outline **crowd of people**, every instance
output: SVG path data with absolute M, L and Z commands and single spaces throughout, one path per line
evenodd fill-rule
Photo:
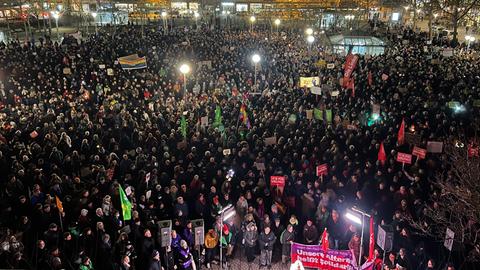
M 392 228 L 394 235 L 394 247 L 387 253 L 383 269 L 438 269 L 446 263 L 428 243 L 413 235 L 407 220 L 422 217 L 424 205 L 440 192 L 432 188 L 430 181 L 439 173 L 448 169 L 441 154 L 428 154 L 426 158 L 404 166 L 395 160 L 397 152 L 410 153 L 414 144 L 397 144 L 397 133 L 403 118 L 408 130 L 419 138 L 418 147 L 432 140 L 448 143 L 472 134 L 474 119 L 472 100 L 478 98 L 479 72 L 475 60 L 455 56 L 447 58 L 422 35 L 405 28 L 402 33 L 389 33 L 384 55 L 361 55 L 352 76 L 355 80 L 355 93 L 340 86 L 345 56 L 333 54 L 316 43 L 309 48 L 301 28 L 283 32 L 174 28 L 165 33 L 162 29 L 146 28 L 144 36 L 133 25 L 102 31 L 81 41 L 66 36 L 60 45 L 46 37 L 32 44 L 15 41 L 0 45 L 0 115 L 1 233 L 0 268 L 45 269 L 190 269 L 209 268 L 221 263 L 227 268 L 236 260 L 245 261 L 250 269 L 269 268 L 276 262 L 289 263 L 291 243 L 319 244 L 324 229 L 328 230 L 330 249 L 352 249 L 356 256 L 368 254 L 368 240 L 360 244 L 360 228 L 343 217 L 346 209 L 354 206 L 371 214 L 377 224 Z M 123 70 L 116 59 L 134 53 L 147 58 L 147 69 Z M 298 83 L 301 76 L 319 76 L 323 95 L 315 95 Z M 158 221 L 172 220 L 171 244 L 162 247 Z M 205 245 L 197 246 L 192 224 L 193 219 L 204 219 Z M 133 206 L 131 219 L 124 219 L 120 197 L 120 186 Z M 314 109 L 331 110 L 332 119 L 312 117 L 307 112 Z M 283 191 L 269 184 L 272 175 L 287 177 Z M 465 105 L 466 112 L 455 112 L 445 104 L 453 99 Z M 229 204 L 235 209 L 235 215 L 224 222 L 219 214 Z M 192 68 L 185 81 L 178 69 L 181 63 L 189 63 Z M 316 165 L 328 164 L 327 175 L 316 176 Z M 380 142 L 385 147 L 387 159 L 385 163 L 378 161 Z M 380 106 L 380 116 L 371 122 L 373 104 Z M 377 249 L 376 269 L 382 269 L 382 250 Z M 262 56 L 256 70 L 251 60 L 253 52 Z M 333 68 L 318 64 L 320 60 L 335 64 Z

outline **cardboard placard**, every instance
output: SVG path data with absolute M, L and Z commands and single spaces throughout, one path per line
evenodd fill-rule
M 442 153 L 443 149 L 443 142 L 432 141 L 428 141 L 427 144 L 427 152 L 434 153 Z
M 412 155 L 404 153 L 399 152 L 397 155 L 397 162 L 403 163 L 406 164 L 411 164 L 412 159 Z
M 285 176 L 271 176 L 270 179 L 270 184 L 271 186 L 275 186 L 284 187 L 285 185 Z
M 114 70 L 112 68 L 108 68 L 107 71 L 107 75 L 109 76 L 113 76 L 114 74 Z
M 106 65 L 104 64 L 100 64 L 99 67 L 101 69 L 105 69 L 106 67 Z
M 63 69 L 63 74 L 66 75 L 70 75 L 71 73 L 71 69 L 68 67 L 64 68 Z
M 418 159 L 425 159 L 427 152 L 427 150 L 422 148 L 416 147 L 416 146 L 413 148 L 412 155 L 417 156 Z
M 306 117 L 308 120 L 312 120 L 313 118 L 313 110 L 306 110 Z
M 231 149 L 224 149 L 223 151 L 223 155 L 226 156 L 230 155 L 231 153 Z
M 264 142 L 266 146 L 273 145 L 275 145 L 277 142 L 277 140 L 276 136 L 271 137 L 265 138 Z
M 208 116 L 203 116 L 205 117 L 201 117 L 201 126 L 203 127 L 207 127 L 208 125 Z
M 310 92 L 313 94 L 318 95 L 322 95 L 322 89 L 320 87 L 314 86 L 310 88 Z
M 328 165 L 326 164 L 321 164 L 316 167 L 316 175 L 319 176 L 325 175 L 328 174 Z
M 407 132 L 405 132 L 405 140 L 408 144 L 413 145 L 419 145 L 421 142 L 421 135 L 413 133 Z
M 254 166 L 258 169 L 256 170 L 265 171 L 266 168 L 264 163 L 254 163 Z

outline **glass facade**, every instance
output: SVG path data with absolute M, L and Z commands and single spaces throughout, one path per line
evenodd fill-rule
M 365 55 L 363 54 L 376 55 L 383 54 L 385 49 L 385 43 L 381 39 L 371 36 L 350 36 L 337 35 L 329 37 L 332 46 L 335 53 L 344 54 L 348 52 L 350 46 L 353 46 L 352 52 L 357 54 Z

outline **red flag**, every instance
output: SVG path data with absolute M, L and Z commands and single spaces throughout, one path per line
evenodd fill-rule
M 468 158 L 477 157 L 479 156 L 479 148 L 477 145 L 476 148 L 473 144 L 469 144 L 468 147 Z
M 398 134 L 398 140 L 397 138 L 398 145 L 402 145 L 404 143 L 405 135 L 405 122 L 403 118 L 402 121 Z
M 372 261 L 374 258 L 375 239 L 374 236 L 374 226 L 373 217 L 370 217 L 370 237 L 369 248 L 369 252 L 368 261 Z
M 326 228 L 325 228 L 323 233 L 322 236 L 321 245 L 323 250 L 326 251 L 329 249 L 328 233 Z
M 378 154 L 378 161 L 380 161 L 382 165 L 385 165 L 386 158 L 386 154 L 384 148 L 383 142 L 381 142 Z
M 347 88 L 347 89 L 351 89 L 352 91 L 351 96 L 354 97 L 355 97 L 355 85 L 354 78 L 351 78 L 348 83 Z
M 367 78 L 368 82 L 368 85 L 371 86 L 372 86 L 373 82 L 372 72 L 370 71 L 369 70 Z

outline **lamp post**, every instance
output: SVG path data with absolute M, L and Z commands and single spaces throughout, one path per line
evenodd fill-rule
M 257 64 L 259 63 L 261 59 L 260 55 L 256 54 L 255 53 L 252 57 L 252 61 L 254 64 L 254 85 L 256 88 L 257 84 Z
M 249 20 L 250 20 L 251 26 L 251 32 L 253 32 L 253 27 L 256 20 L 256 17 L 255 16 L 251 16 Z
M 308 35 L 306 36 L 311 36 L 313 33 L 313 29 L 311 28 L 307 28 L 305 31 L 305 33 Z
M 235 209 L 232 204 L 229 204 L 217 213 L 221 216 L 220 217 L 222 226 L 223 227 L 223 223 L 232 217 L 236 214 Z M 219 234 L 220 234 L 219 241 L 220 242 L 219 245 L 220 250 L 219 254 L 220 264 L 220 270 L 224 269 L 223 268 L 222 253 L 223 253 L 222 248 L 222 242 L 221 242 L 223 234 L 222 230 L 223 228 L 221 228 Z
M 278 34 L 279 30 L 278 32 L 279 28 L 280 24 L 281 24 L 281 20 L 279 19 L 275 19 L 274 23 L 276 27 L 276 31 Z
M 186 64 L 182 64 L 180 67 L 179 71 L 183 74 L 184 82 L 184 95 L 185 95 L 187 90 L 186 88 L 187 80 L 186 82 L 187 78 L 186 76 L 190 71 L 190 66 Z
M 197 12 L 195 12 L 194 15 L 196 29 L 198 32 L 198 19 L 200 16 L 201 15 Z
M 96 12 L 92 12 L 91 14 L 93 18 L 95 29 L 95 34 L 98 35 L 98 30 L 96 20 L 97 14 Z
M 315 40 L 314 36 L 310 35 L 307 37 L 308 46 L 309 52 L 310 50 L 312 45 Z
M 59 20 L 60 14 L 56 11 L 51 13 L 54 13 L 52 14 L 55 20 L 56 25 L 57 41 L 60 42 L 59 29 L 58 22 L 58 18 Z
M 168 32 L 167 17 L 168 15 L 166 11 L 163 11 L 161 14 L 161 15 L 163 22 L 164 34 L 167 34 Z
M 350 208 L 352 209 L 348 209 L 345 215 L 346 218 L 351 221 L 359 225 L 361 225 L 361 232 L 360 251 L 358 261 L 358 266 L 360 267 L 361 260 L 362 256 L 363 244 L 364 224 L 364 217 L 371 217 L 370 215 L 363 211 L 356 208 Z
M 473 36 L 467 35 L 466 34 L 465 39 L 467 42 L 467 50 L 471 49 L 470 48 L 470 46 L 471 42 L 475 41 L 475 37 Z

